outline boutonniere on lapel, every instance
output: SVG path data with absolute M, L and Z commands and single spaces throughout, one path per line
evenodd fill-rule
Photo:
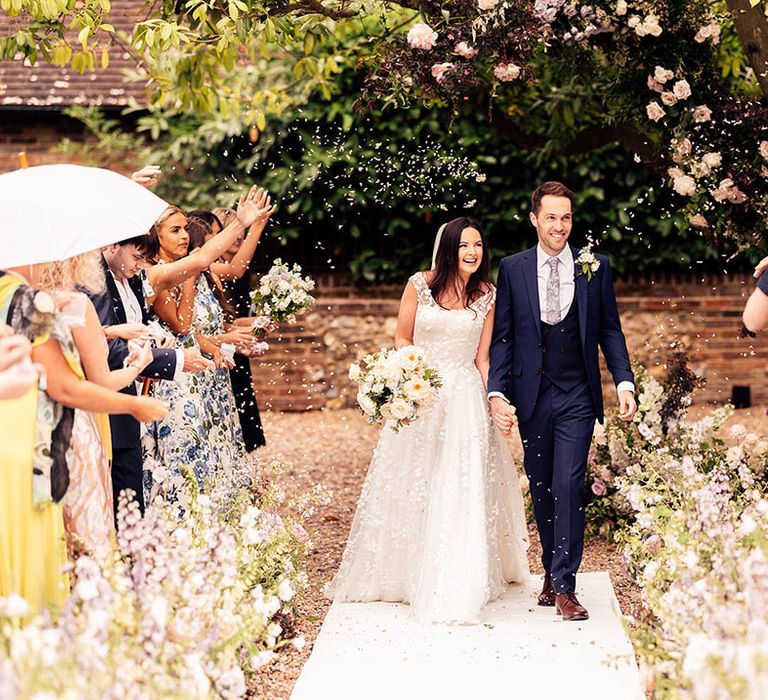
M 592 243 L 590 242 L 580 250 L 579 257 L 574 261 L 578 271 L 577 274 L 586 275 L 589 282 L 600 267 L 600 262 L 596 257 L 592 251 Z

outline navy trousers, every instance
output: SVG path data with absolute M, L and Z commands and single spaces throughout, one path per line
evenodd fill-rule
M 566 392 L 544 379 L 533 414 L 529 420 L 519 425 L 524 451 L 524 467 L 530 483 L 530 491 L 542 547 L 542 565 L 551 575 L 556 594 L 576 590 L 576 575 L 582 558 L 584 533 L 586 495 L 585 484 L 586 465 L 596 417 L 589 389 L 586 383 Z
M 115 513 L 117 517 L 117 505 L 120 492 L 125 489 L 133 490 L 141 511 L 143 515 L 145 507 L 143 495 L 143 465 L 141 448 L 113 448 L 111 472 Z

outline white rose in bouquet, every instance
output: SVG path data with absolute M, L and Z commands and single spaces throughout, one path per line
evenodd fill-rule
M 395 350 L 382 348 L 380 352 L 364 357 L 359 364 L 355 363 L 350 367 L 349 377 L 359 385 L 357 402 L 372 424 L 379 424 L 385 421 L 390 421 L 395 432 L 419 417 L 435 403 L 438 390 L 442 384 L 437 371 L 428 365 L 421 349 L 412 345 Z
M 415 412 L 415 407 L 413 403 L 401 398 L 394 398 L 391 404 L 391 409 L 392 415 L 395 420 L 403 421 L 412 418 Z

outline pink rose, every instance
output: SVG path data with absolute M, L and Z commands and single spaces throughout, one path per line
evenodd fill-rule
M 715 45 L 719 43 L 720 39 L 721 27 L 717 22 L 712 21 L 708 24 L 700 28 L 694 38 L 695 42 L 702 43 L 708 39 L 710 39 L 712 44 Z
M 739 204 L 744 203 L 747 199 L 747 195 L 738 188 L 731 178 L 725 178 L 720 183 L 717 189 L 711 191 L 712 196 L 719 202 L 727 201 L 733 204 Z
M 603 496 L 607 493 L 607 489 L 604 483 L 599 480 L 595 480 L 592 484 L 591 489 L 593 493 L 598 496 Z
M 758 149 L 760 154 L 764 159 L 768 160 L 768 141 L 763 140 L 760 144 Z
M 702 162 L 706 164 L 710 168 L 715 168 L 720 166 L 722 162 L 722 155 L 718 152 L 713 152 L 705 154 L 702 158 Z
M 701 105 L 694 108 L 693 113 L 693 117 L 694 121 L 698 123 L 703 123 L 711 120 L 711 110 L 705 105 Z
M 454 53 L 466 59 L 470 59 L 477 55 L 478 51 L 475 49 L 469 46 L 467 42 L 463 41 L 457 44 L 454 49 Z
M 653 101 L 647 105 L 646 109 L 648 118 L 655 122 L 656 122 L 663 118 L 666 114 L 665 110 L 655 101 Z
M 683 79 L 676 82 L 673 86 L 672 90 L 675 97 L 679 100 L 684 100 L 691 96 L 692 92 L 689 83 Z
M 669 80 L 671 80 L 674 76 L 673 72 L 660 66 L 655 66 L 654 76 L 655 80 L 659 83 L 664 84 Z
M 689 221 L 689 225 L 699 228 L 708 228 L 709 224 L 705 217 L 701 214 L 693 215 Z
M 672 158 L 675 163 L 681 163 L 691 154 L 692 148 L 692 143 L 688 137 L 674 143 L 674 149 Z
M 673 189 L 679 194 L 683 196 L 692 196 L 696 190 L 696 182 L 690 175 L 682 175 L 673 179 Z
M 453 68 L 455 64 L 448 62 L 442 63 L 433 65 L 431 69 L 431 74 L 435 79 L 438 84 L 442 84 L 445 80 L 447 75 Z
M 495 8 L 499 0 L 478 0 L 478 3 L 477 3 L 479 10 L 484 11 L 491 10 Z
M 661 95 L 661 99 L 665 106 L 671 106 L 675 105 L 678 101 L 676 97 L 672 92 L 668 91 L 664 91 Z
M 649 75 L 647 79 L 647 84 L 649 89 L 659 93 L 663 92 L 663 87 L 661 83 L 657 81 L 653 75 Z
M 423 50 L 431 50 L 435 45 L 439 35 L 426 24 L 420 23 L 413 26 L 409 31 L 407 35 L 407 42 L 411 48 Z
M 521 71 L 520 67 L 512 63 L 506 63 L 508 64 L 500 63 L 494 69 L 494 76 L 499 80 L 503 82 L 508 82 L 517 79 L 520 75 Z

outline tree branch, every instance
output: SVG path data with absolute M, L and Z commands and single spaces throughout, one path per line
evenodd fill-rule
M 725 0 L 734 22 L 734 26 L 747 56 L 754 71 L 764 96 L 768 96 L 768 22 L 765 17 L 763 3 L 758 3 L 755 7 L 751 6 L 749 0 Z
M 612 143 L 618 143 L 630 152 L 638 155 L 642 162 L 658 169 L 660 159 L 658 150 L 646 135 L 629 125 L 618 125 L 614 127 L 595 126 L 586 128 L 574 134 L 570 141 L 563 145 L 558 151 L 564 155 L 580 155 L 597 149 Z M 549 141 L 542 136 L 524 131 L 514 122 L 510 120 L 498 108 L 494 107 L 490 111 L 490 123 L 496 130 L 514 144 L 527 151 L 535 151 L 544 149 Z M 484 114 L 489 115 L 488 110 L 483 110 Z

